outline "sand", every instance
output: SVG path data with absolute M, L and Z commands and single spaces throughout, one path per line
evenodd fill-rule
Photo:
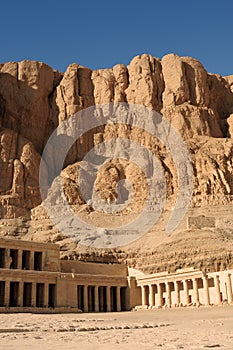
M 39 350 L 68 350 L 79 349 L 83 350 L 102 349 L 118 349 L 125 350 L 137 348 L 141 350 L 160 349 L 233 349 L 233 306 L 226 305 L 217 307 L 186 308 L 169 310 L 147 310 L 134 312 L 86 314 L 55 314 L 51 315 L 33 314 L 1 314 L 0 321 L 0 349 L 25 350 L 30 349 Z

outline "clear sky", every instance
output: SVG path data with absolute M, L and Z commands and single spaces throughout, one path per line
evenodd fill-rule
M 209 72 L 225 75 L 233 74 L 233 0 L 197 0 L 193 1 L 183 0 L 170 0 L 118 1 L 104 0 L 94 1 L 86 0 L 82 1 L 68 0 L 64 1 L 46 0 L 37 1 L 29 0 L 2 0 L 0 9 L 1 13 L 0 27 L 1 37 L 0 62 L 17 61 L 28 59 L 43 61 L 59 71 L 64 71 L 69 64 L 75 62 L 93 69 L 111 67 L 117 63 L 122 63 L 127 65 L 134 56 L 144 53 L 148 53 L 160 58 L 164 55 L 171 52 L 181 55 L 191 56 L 200 60 Z

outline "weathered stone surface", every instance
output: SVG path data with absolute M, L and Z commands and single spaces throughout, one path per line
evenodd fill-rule
M 43 148 L 44 143 L 55 126 L 51 125 L 50 116 L 50 111 L 49 96 L 52 92 L 54 87 L 55 72 L 48 66 L 46 64 L 34 61 L 23 61 L 18 63 L 12 62 L 4 64 L 0 73 L 0 94 L 5 104 L 4 113 L 1 119 L 1 125 L 17 132 L 29 140 L 32 141 L 37 151 L 41 152 Z
M 136 56 L 130 63 L 128 67 L 129 81 L 129 85 L 126 91 L 127 99 L 128 102 L 146 106 L 160 112 L 162 105 L 162 92 L 164 88 L 164 84 L 161 64 L 159 60 L 149 55 L 145 54 L 141 56 Z
M 22 216 L 30 217 L 30 210 L 36 206 L 41 202 L 38 179 L 39 174 L 40 156 L 35 150 L 33 144 L 15 132 L 8 129 L 2 129 L 0 132 L 0 171 L 1 175 L 0 186 L 0 212 L 1 218 L 12 218 Z
M 200 229 L 203 228 L 215 228 L 215 217 L 209 217 L 202 215 L 195 217 L 188 217 L 188 228 Z
M 41 205 L 38 184 L 38 171 L 41 155 L 47 140 L 56 127 L 74 113 L 93 105 L 115 102 L 127 102 L 146 106 L 163 114 L 178 131 L 188 147 L 194 168 L 194 191 L 191 206 L 197 208 L 212 205 L 225 205 L 232 202 L 233 188 L 232 140 L 233 130 L 233 75 L 224 77 L 207 73 L 201 63 L 191 57 L 182 57 L 172 54 L 167 55 L 161 60 L 146 54 L 133 58 L 128 67 L 118 63 L 112 68 L 93 71 L 76 63 L 71 64 L 64 73 L 59 73 L 43 63 L 33 61 L 11 62 L 0 65 L 0 172 L 0 214 L 1 218 L 12 218 L 31 215 L 35 221 L 46 220 L 46 215 Z M 77 185 L 77 177 L 81 166 L 90 177 L 85 190 L 90 191 L 90 185 L 95 181 L 100 195 L 107 201 L 118 200 L 116 186 L 119 180 L 129 180 L 133 185 L 135 192 L 135 203 L 131 207 L 131 212 L 135 213 L 139 211 L 147 193 L 142 174 L 133 165 L 119 159 L 106 163 L 97 169 L 95 164 L 84 165 L 79 161 L 93 146 L 116 137 L 127 138 L 141 144 L 151 150 L 159 160 L 164 170 L 167 183 L 167 208 L 172 207 L 178 191 L 177 171 L 171 156 L 162 144 L 144 131 L 124 125 L 107 125 L 83 135 L 72 147 L 66 159 L 62 174 L 64 191 L 70 204 L 83 214 L 99 220 L 88 204 L 84 201 Z M 51 160 L 56 171 L 56 153 L 59 149 L 51 149 Z M 56 238 L 58 233 L 46 228 L 46 235 Z M 37 229 L 30 228 L 30 239 Z
M 11 62 L 1 65 L 0 82 L 0 125 L 11 130 L 28 139 L 39 153 L 41 153 L 48 137 L 55 128 L 70 116 L 84 108 L 92 105 L 113 102 L 126 102 L 140 104 L 162 112 L 172 123 L 186 141 L 193 159 L 196 174 L 193 205 L 201 205 L 215 201 L 226 202 L 232 194 L 231 161 L 228 157 L 232 141 L 223 137 L 232 135 L 232 128 L 233 94 L 231 90 L 233 82 L 232 76 L 224 77 L 208 74 L 199 61 L 188 57 L 182 57 L 172 54 L 166 55 L 161 61 L 149 55 L 136 56 L 127 67 L 119 64 L 110 69 L 92 71 L 75 63 L 71 64 L 64 74 L 54 71 L 43 63 L 33 61 Z M 64 166 L 78 162 L 92 147 L 100 142 L 117 137 L 127 138 L 140 142 L 154 152 L 164 166 L 168 185 L 168 195 L 175 195 L 177 190 L 176 170 L 169 155 L 158 142 L 154 140 L 146 133 L 123 126 L 119 126 L 114 129 L 108 125 L 104 128 L 93 131 L 84 136 L 72 146 Z M 17 157 L 6 153 L 6 146 L 10 153 L 19 146 L 10 143 L 9 133 L 1 137 L 3 142 L 2 155 L 5 162 L 2 166 L 2 173 L 0 186 L 4 188 L 3 194 L 12 189 L 12 193 L 20 198 L 28 188 L 24 182 L 22 165 Z M 68 171 L 65 177 L 66 187 L 66 192 L 72 199 L 73 203 L 77 205 L 74 188 L 71 184 Z M 98 176 L 99 191 L 105 191 L 105 174 Z M 31 174 L 36 172 L 37 160 L 34 165 L 30 165 Z M 25 145 L 22 157 L 27 164 L 25 156 L 29 151 Z M 109 193 L 110 198 L 115 195 L 114 185 Z M 125 177 L 125 169 L 119 171 L 119 177 Z M 58 151 L 53 149 L 51 153 L 51 160 L 56 158 L 54 154 Z M 24 206 L 23 201 L 20 205 Z
M 231 139 L 219 139 L 207 138 L 202 137 L 202 138 L 190 140 L 187 144 L 192 158 L 195 174 L 199 174 L 194 178 L 194 188 L 192 202 L 192 206 L 199 207 L 209 205 L 215 205 L 231 203 L 232 201 L 233 187 L 232 189 L 233 180 L 232 176 L 233 170 L 233 164 L 231 158 L 233 144 Z
M 230 87 L 230 88 L 233 93 L 233 75 L 231 75 L 223 77 L 227 82 Z

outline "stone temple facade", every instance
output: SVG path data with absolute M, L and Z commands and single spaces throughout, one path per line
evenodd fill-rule
M 104 312 L 128 310 L 131 308 L 129 296 L 129 288 L 127 267 L 120 264 L 102 264 L 88 263 L 73 261 L 60 260 L 59 246 L 55 244 L 35 243 L 30 241 L 12 240 L 1 239 L 0 242 L 0 311 L 24 311 L 31 312 L 35 311 L 46 312 L 50 311 L 65 312 L 77 312 L 81 310 L 85 312 Z
M 219 305 L 224 303 L 233 304 L 233 270 L 214 272 L 209 272 L 207 273 L 189 268 L 187 269 L 178 270 L 174 273 L 162 273 L 140 276 L 137 277 L 137 286 L 140 286 L 141 290 L 141 305 L 145 306 L 161 308 L 162 307 L 175 307 L 192 305 L 197 306 L 203 305 L 207 306 L 212 305 Z
M 126 311 L 138 307 L 148 308 L 175 307 L 192 305 L 196 306 L 203 305 L 218 305 L 224 303 L 233 304 L 233 270 L 207 273 L 191 269 L 176 270 L 176 273 L 161 273 L 145 275 L 139 271 L 128 269 L 126 265 L 118 264 L 92 263 L 69 260 L 60 260 L 59 246 L 55 244 L 39 243 L 29 241 L 0 239 L 0 312 L 99 312 Z

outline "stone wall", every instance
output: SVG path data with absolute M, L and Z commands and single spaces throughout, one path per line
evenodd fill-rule
M 187 222 L 189 230 L 190 229 L 194 229 L 209 228 L 215 228 L 216 224 L 216 220 L 215 217 L 209 217 L 202 215 L 195 217 L 188 217 Z
M 119 276 L 127 276 L 128 274 L 127 266 L 123 264 L 99 263 L 93 263 L 77 261 L 73 261 L 61 260 L 61 272 L 67 273 L 68 272 L 72 272 L 78 274 L 102 275 L 106 275 L 106 276 L 110 275 Z

